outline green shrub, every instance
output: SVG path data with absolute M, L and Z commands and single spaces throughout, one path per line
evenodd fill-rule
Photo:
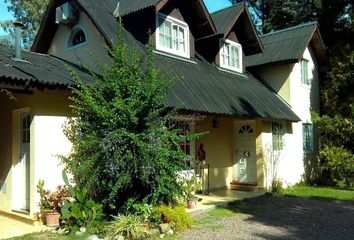
M 103 219 L 103 205 L 97 203 L 91 199 L 89 197 L 86 189 L 78 191 L 75 191 L 74 199 L 70 200 L 65 200 L 64 205 L 61 209 L 61 214 L 62 214 L 61 218 L 68 229 L 77 229 L 81 227 L 93 226 L 99 223 L 99 221 Z
M 187 213 L 184 207 L 180 206 L 176 206 L 172 207 L 164 205 L 160 205 L 162 206 L 155 207 L 153 210 L 151 219 L 153 223 L 153 224 L 157 225 L 161 223 L 170 223 L 175 230 L 177 231 L 181 231 L 186 230 L 186 229 L 191 227 L 193 223 L 193 221 L 189 215 Z
M 106 230 L 107 236 L 109 239 L 115 239 L 120 236 L 133 240 L 143 238 L 145 234 L 145 231 L 143 223 L 141 219 L 141 217 L 134 215 L 128 214 L 130 215 L 123 215 L 119 214 L 118 216 L 114 217 L 114 221 L 108 224 L 108 225 L 105 230 Z
M 162 202 L 167 204 L 174 203 L 176 195 L 182 195 L 182 190 L 176 179 L 178 172 L 185 168 L 185 153 L 179 148 L 179 143 L 192 137 L 181 136 L 170 123 L 170 117 L 175 111 L 166 108 L 165 103 L 170 91 L 175 85 L 175 77 L 161 75 L 154 65 L 153 53 L 151 47 L 142 53 L 135 49 L 129 49 L 123 42 L 121 28 L 118 44 L 109 49 L 111 62 L 104 66 L 97 66 L 101 71 L 98 76 L 92 72 L 93 84 L 85 84 L 76 73 L 72 74 L 80 88 L 73 89 L 73 94 L 70 100 L 73 113 L 77 116 L 76 120 L 71 121 L 65 130 L 67 137 L 73 144 L 73 150 L 69 156 L 61 158 L 66 170 L 73 175 L 75 184 L 82 188 L 88 189 L 91 199 L 103 204 L 105 212 L 109 214 L 116 214 L 120 212 L 128 212 L 132 204 L 139 203 L 158 204 Z
M 271 192 L 274 193 L 281 193 L 283 189 L 283 182 L 279 179 L 273 179 L 271 183 Z
M 320 151 L 320 155 L 324 162 L 322 165 L 323 170 L 329 172 L 331 178 L 335 183 L 338 187 L 345 188 L 354 188 L 354 155 L 349 151 L 345 149 L 339 147 L 329 146 L 324 146 Z

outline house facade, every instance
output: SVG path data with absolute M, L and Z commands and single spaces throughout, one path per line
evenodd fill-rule
M 246 6 L 242 3 L 209 15 L 202 0 L 177 1 L 173 0 L 164 1 L 156 0 L 142 1 L 120 0 L 106 0 L 102 1 L 86 0 L 69 1 L 51 0 L 31 51 L 23 54 L 23 59 L 13 59 L 11 50 L 0 48 L 0 87 L 12 91 L 16 100 L 10 100 L 5 94 L 0 95 L 0 185 L 0 211 L 15 212 L 31 217 L 38 211 L 36 185 L 40 179 L 45 179 L 45 186 L 52 189 L 62 183 L 61 172 L 62 168 L 58 156 L 68 154 L 70 145 L 63 132 L 63 126 L 71 114 L 68 101 L 70 94 L 68 86 L 75 85 L 67 70 L 68 64 L 86 81 L 90 81 L 90 77 L 82 66 L 98 69 L 91 55 L 102 64 L 110 63 L 105 46 L 116 43 L 118 34 L 118 17 L 122 18 L 124 43 L 143 52 L 149 42 L 154 48 L 155 64 L 167 76 L 181 78 L 166 102 L 166 106 L 178 108 L 180 113 L 176 119 L 183 130 L 190 132 L 206 132 L 203 136 L 195 141 L 181 143 L 182 150 L 198 160 L 198 149 L 202 146 L 206 156 L 205 161 L 210 170 L 203 177 L 208 177 L 210 189 L 231 188 L 246 184 L 262 188 L 267 187 L 270 180 L 266 165 L 267 152 L 278 152 L 280 161 L 278 175 L 287 186 L 301 181 L 307 163 L 312 163 L 316 158 L 318 144 L 309 112 L 319 110 L 318 78 L 321 67 L 328 64 L 317 24 L 313 23 L 296 27 L 262 36 L 258 35 Z

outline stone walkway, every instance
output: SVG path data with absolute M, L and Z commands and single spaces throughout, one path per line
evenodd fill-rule
M 228 204 L 230 202 L 232 202 L 236 200 L 242 200 L 246 198 L 251 198 L 258 197 L 264 194 L 265 192 L 261 190 L 251 191 L 252 192 L 239 191 L 227 189 L 223 190 L 212 191 L 209 195 L 197 195 L 200 201 L 197 204 L 196 208 L 191 209 L 187 209 L 187 212 L 192 216 L 198 215 L 203 212 L 208 211 L 215 208 L 215 207 L 224 206 Z
M 34 226 L 30 224 L 11 218 L 5 216 L 0 214 L 0 239 L 6 239 L 8 238 L 15 237 L 30 233 L 43 231 L 47 229 L 45 226 Z

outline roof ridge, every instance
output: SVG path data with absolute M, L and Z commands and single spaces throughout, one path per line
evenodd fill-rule
M 316 24 L 317 26 L 318 22 L 316 21 L 311 21 L 311 22 L 299 24 L 299 25 L 294 26 L 287 28 L 282 29 L 267 33 L 267 34 L 260 35 L 260 37 L 263 37 L 276 34 L 288 31 L 294 30 L 300 28 L 305 27 Z
M 230 6 L 216 11 L 212 13 L 209 14 L 212 15 L 213 15 L 229 9 L 234 7 L 239 6 L 244 4 L 244 2 L 239 2 L 241 3 L 234 4 Z

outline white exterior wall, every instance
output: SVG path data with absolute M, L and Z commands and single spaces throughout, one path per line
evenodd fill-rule
M 32 145 L 33 147 L 32 155 L 34 160 L 32 161 L 34 168 L 34 187 L 31 187 L 32 190 L 36 190 L 36 187 L 39 180 L 45 180 L 45 189 L 53 191 L 60 185 L 64 185 L 62 174 L 63 167 L 60 162 L 58 155 L 68 155 L 71 149 L 71 143 L 66 137 L 63 132 L 63 127 L 67 120 L 67 117 L 49 116 L 34 116 L 33 122 L 34 130 L 33 138 L 34 140 Z M 39 194 L 35 191 L 33 194 L 35 201 L 31 201 L 33 211 L 34 213 L 39 210 L 37 204 L 40 198 Z
M 312 81 L 312 86 L 306 86 L 301 83 L 301 63 L 291 64 L 278 68 L 272 67 L 261 70 L 259 73 L 273 88 L 278 90 L 279 95 L 289 103 L 292 109 L 302 121 L 290 124 L 283 123 L 286 133 L 284 137 L 284 147 L 278 167 L 278 177 L 283 180 L 285 186 L 292 185 L 302 180 L 305 174 L 305 163 L 304 158 L 306 158 L 306 163 L 311 162 L 310 165 L 315 161 L 318 150 L 318 135 L 314 132 L 314 149 L 313 153 L 304 153 L 303 148 L 302 123 L 312 123 L 311 115 L 311 111 L 319 111 L 319 87 L 318 70 L 314 55 L 310 48 L 306 48 L 303 58 L 308 60 L 308 65 L 309 77 Z M 272 131 L 271 122 L 264 122 L 263 127 L 262 139 L 263 153 L 272 143 Z M 288 89 L 280 86 L 290 86 Z M 277 82 L 275 84 L 273 79 L 276 78 Z M 269 184 L 270 179 L 267 180 Z

